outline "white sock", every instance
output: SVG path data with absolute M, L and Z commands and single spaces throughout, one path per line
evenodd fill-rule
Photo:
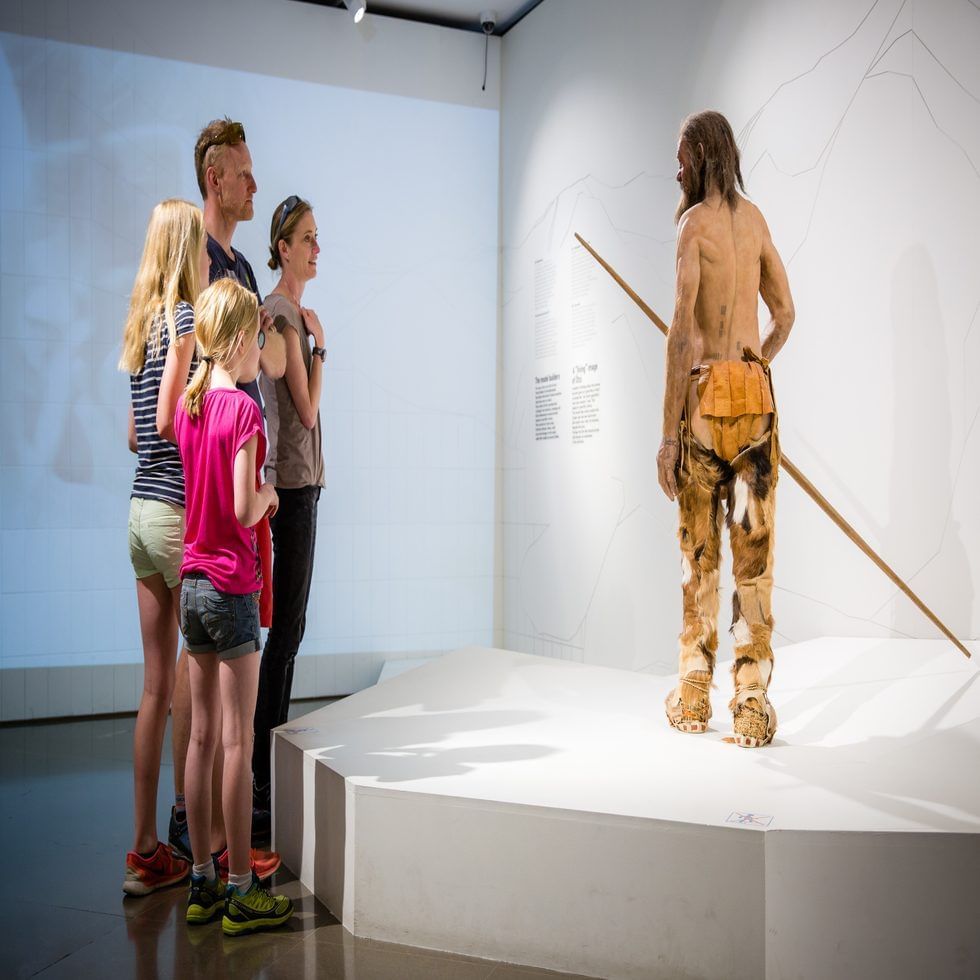
M 210 883 L 214 883 L 217 877 L 213 861 L 210 860 L 204 864 L 200 865 L 195 864 L 192 869 L 194 876 L 203 877 Z
M 234 885 L 240 894 L 245 894 L 251 886 L 252 880 L 252 874 L 250 869 L 247 873 L 240 875 L 228 874 L 228 885 Z

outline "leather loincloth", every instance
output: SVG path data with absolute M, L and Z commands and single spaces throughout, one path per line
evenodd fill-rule
M 731 462 L 751 441 L 760 416 L 776 413 L 767 367 L 751 355 L 751 360 L 714 362 L 697 368 L 693 374 L 696 380 L 699 412 L 710 431 L 713 451 L 720 459 Z

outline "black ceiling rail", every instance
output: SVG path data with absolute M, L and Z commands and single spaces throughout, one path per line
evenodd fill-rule
M 368 0 L 367 13 L 374 16 L 383 16 L 397 19 L 474 32 L 483 34 L 483 30 L 478 16 L 474 19 L 447 16 L 422 9 L 410 10 L 374 0 Z M 544 0 L 526 0 L 509 17 L 498 22 L 491 33 L 496 36 L 503 36 Z M 296 1 L 324 7 L 347 9 L 344 0 L 296 0 Z M 487 0 L 488 5 L 493 0 Z

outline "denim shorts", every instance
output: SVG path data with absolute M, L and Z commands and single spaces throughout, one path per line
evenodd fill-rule
M 191 572 L 183 580 L 180 599 L 180 625 L 187 650 L 193 654 L 216 653 L 223 661 L 256 652 L 260 649 L 260 638 L 258 593 L 239 595 L 222 592 L 216 589 L 204 574 Z

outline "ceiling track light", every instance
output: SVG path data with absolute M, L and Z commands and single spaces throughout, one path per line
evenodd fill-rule
M 355 24 L 359 24 L 363 18 L 366 11 L 366 4 L 365 0 L 343 0 L 346 4 L 347 8 L 353 19 Z

